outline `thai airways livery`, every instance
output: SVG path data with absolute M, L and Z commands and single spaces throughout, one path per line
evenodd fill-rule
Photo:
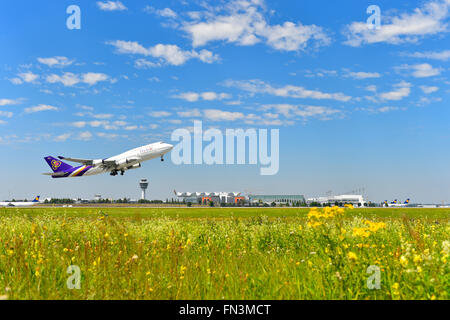
M 94 175 L 109 172 L 111 176 L 116 176 L 119 172 L 122 176 L 125 171 L 140 168 L 142 162 L 159 157 L 164 161 L 164 155 L 171 151 L 174 147 L 170 144 L 158 142 L 133 149 L 112 157 L 104 159 L 82 159 L 59 156 L 58 159 L 51 156 L 48 156 L 44 158 L 52 170 L 52 173 L 44 173 L 44 175 L 48 175 L 54 178 L 58 178 L 77 177 Z M 65 160 L 82 164 L 83 165 L 74 167 L 62 161 Z
M 40 196 L 36 196 L 33 201 L 29 202 L 0 202 L 0 207 L 10 207 L 27 206 L 31 206 L 35 205 L 39 203 Z

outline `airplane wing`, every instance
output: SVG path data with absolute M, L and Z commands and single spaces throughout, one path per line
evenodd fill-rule
M 93 164 L 93 160 L 89 159 L 81 159 L 65 157 L 62 156 L 58 156 L 58 158 L 62 160 L 66 160 L 68 161 L 80 163 L 86 165 L 91 165 Z
M 142 159 L 135 157 L 131 157 L 133 158 L 129 158 L 120 160 L 102 160 L 102 165 L 107 168 L 115 168 L 118 166 L 120 166 L 126 164 L 131 164 L 131 165 L 139 162 Z

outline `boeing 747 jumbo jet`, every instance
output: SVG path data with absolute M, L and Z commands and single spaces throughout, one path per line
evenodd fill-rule
M 71 158 L 59 156 L 58 159 L 48 156 L 44 158 L 53 171 L 53 173 L 44 173 L 44 175 L 48 175 L 54 178 L 79 177 L 93 175 L 110 172 L 110 175 L 115 176 L 120 172 L 122 176 L 126 170 L 141 168 L 141 162 L 160 157 L 162 162 L 164 159 L 164 155 L 172 150 L 173 146 L 170 144 L 158 142 L 133 149 L 115 156 L 109 158 L 93 160 L 85 159 Z M 82 166 L 73 167 L 60 160 L 66 160 L 83 164 Z
M 30 202 L 0 202 L 0 207 L 11 207 L 26 206 L 30 206 L 41 203 L 39 201 L 40 196 L 36 196 L 34 200 Z

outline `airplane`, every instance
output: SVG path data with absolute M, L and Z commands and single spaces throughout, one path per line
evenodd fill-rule
M 112 157 L 104 159 L 98 159 L 94 160 L 88 159 L 82 159 L 59 156 L 58 159 L 48 156 L 44 158 L 53 171 L 53 173 L 43 173 L 44 175 L 48 175 L 54 178 L 58 178 L 77 177 L 94 175 L 109 172 L 111 176 L 116 176 L 119 172 L 122 176 L 126 170 L 141 168 L 141 162 L 160 157 L 162 162 L 164 159 L 164 155 L 171 151 L 173 149 L 173 145 L 162 142 L 158 142 L 156 143 L 150 144 L 133 149 Z M 64 160 L 83 164 L 80 166 L 74 167 L 60 160 Z
M 40 196 L 36 196 L 33 201 L 29 202 L 0 202 L 0 207 L 10 207 L 27 206 L 31 206 L 39 203 Z
M 385 201 L 385 205 L 387 205 L 389 207 L 405 207 L 410 204 L 410 200 L 409 198 L 403 203 L 398 203 L 398 201 L 396 198 L 393 202 L 389 203 L 388 203 L 386 199 Z

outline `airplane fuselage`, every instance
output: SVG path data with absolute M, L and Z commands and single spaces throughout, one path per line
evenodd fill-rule
M 128 170 L 140 168 L 142 162 L 160 157 L 163 161 L 163 156 L 171 150 L 172 150 L 173 146 L 169 144 L 161 142 L 158 142 L 139 147 L 109 158 L 103 159 L 93 160 L 92 164 L 73 167 L 69 168 L 58 174 L 52 175 L 53 178 L 59 178 L 76 177 L 96 175 L 109 172 L 112 175 L 116 175 L 120 172 L 122 174 Z
M 28 206 L 32 206 L 40 203 L 38 202 L 0 202 L 0 207 L 17 207 Z

